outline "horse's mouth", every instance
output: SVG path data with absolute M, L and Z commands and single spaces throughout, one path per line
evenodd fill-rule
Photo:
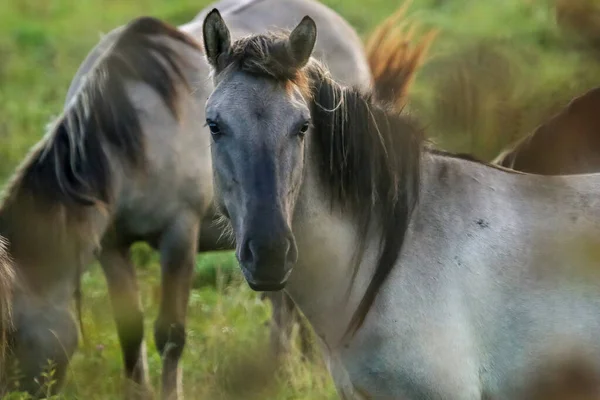
M 251 281 L 247 280 L 248 283 L 251 289 L 255 291 L 264 292 L 270 292 L 283 290 L 285 286 L 285 282 L 276 283 L 268 282 L 261 282 Z
M 289 276 L 289 272 L 284 275 L 282 279 L 278 280 L 270 279 L 262 279 L 254 277 L 247 269 L 242 267 L 242 271 L 245 278 L 249 286 L 253 291 L 266 292 L 279 291 L 283 289 L 286 285 Z

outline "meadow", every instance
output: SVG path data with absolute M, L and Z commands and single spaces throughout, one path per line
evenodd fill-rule
M 417 41 L 429 28 L 439 31 L 425 63 L 417 74 L 410 91 L 408 109 L 417 114 L 438 146 L 455 151 L 472 153 L 484 159 L 490 159 L 509 143 L 528 132 L 576 95 L 600 83 L 600 7 L 587 0 L 512 0 L 492 1 L 470 0 L 413 0 L 406 15 L 419 25 L 410 40 Z M 33 144 L 43 136 L 47 124 L 61 112 L 69 84 L 79 65 L 103 33 L 140 15 L 152 15 L 173 24 L 180 24 L 190 20 L 209 2 L 205 0 L 140 0 L 128 2 L 117 0 L 5 0 L 0 7 L 0 179 L 5 182 Z M 317 356 L 314 362 L 304 361 L 295 347 L 288 358 L 278 365 L 267 357 L 269 305 L 247 287 L 230 252 L 198 255 L 197 272 L 189 309 L 188 340 L 182 363 L 186 398 L 191 399 L 272 399 L 307 400 L 336 399 L 335 391 L 323 364 Z M 66 387 L 60 399 L 114 399 L 120 397 L 122 378 L 122 360 L 104 280 L 98 266 L 91 266 L 83 278 L 83 319 L 85 338 L 74 358 Z M 161 361 L 153 345 L 152 328 L 158 302 L 159 272 L 157 255 L 140 243 L 134 249 L 146 314 L 146 335 L 149 353 L 149 364 L 154 386 L 158 387 Z M 348 20 L 365 40 L 376 25 L 403 3 L 398 0 L 325 0 L 327 4 Z M 8 399 L 26 399 L 24 395 L 14 393 Z M 52 385 L 51 367 L 47 384 Z

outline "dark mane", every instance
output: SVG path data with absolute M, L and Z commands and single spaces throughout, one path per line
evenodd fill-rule
M 326 70 L 314 59 L 302 70 L 293 69 L 284 45 L 286 36 L 267 34 L 248 37 L 233 43 L 231 52 L 223 59 L 225 69 L 231 68 L 274 79 L 278 81 L 306 85 L 308 97 L 312 100 L 312 120 L 314 131 L 310 143 L 310 150 L 319 162 L 320 180 L 324 190 L 329 194 L 332 206 L 355 216 L 361 237 L 358 243 L 364 243 L 370 224 L 374 222 L 381 228 L 380 254 L 374 274 L 348 328 L 348 334 L 360 327 L 374 300 L 379 289 L 386 279 L 398 258 L 411 215 L 418 197 L 420 173 L 420 160 L 425 141 L 420 128 L 410 119 L 395 111 L 391 105 L 374 102 L 372 94 L 352 88 L 345 88 L 333 81 Z M 361 257 L 356 257 L 356 268 Z M 358 256 L 365 249 L 358 249 Z
M 182 86 L 190 89 L 182 70 L 183 58 L 164 42 L 155 40 L 159 36 L 165 36 L 199 50 L 199 46 L 180 31 L 154 18 L 144 17 L 130 22 L 121 32 L 112 46 L 106 51 L 86 77 L 83 85 L 76 96 L 40 143 L 34 147 L 11 182 L 8 191 L 9 198 L 15 195 L 15 191 L 24 190 L 49 205 L 55 204 L 88 205 L 110 204 L 112 183 L 108 152 L 112 152 L 128 166 L 134 169 L 143 167 L 145 160 L 144 142 L 139 114 L 126 91 L 126 81 L 137 81 L 147 84 L 158 93 L 172 113 L 177 117 L 177 103 Z
M 283 83 L 288 83 L 301 84 L 305 77 L 301 70 L 293 67 L 294 61 L 286 48 L 289 32 L 282 31 L 278 32 L 271 31 L 263 34 L 253 35 L 243 37 L 234 42 L 227 54 L 223 54 L 219 62 L 219 73 L 224 69 L 234 69 L 240 71 L 246 72 L 253 75 L 267 77 Z
M 381 286 L 397 261 L 412 212 L 418 197 L 420 174 L 420 159 L 425 141 L 421 129 L 410 119 L 397 113 L 393 107 L 375 103 L 371 94 L 366 94 L 356 89 L 342 87 L 321 73 L 317 68 L 309 72 L 314 87 L 312 116 L 315 132 L 311 146 L 320 162 L 321 181 L 325 190 L 330 194 L 332 202 L 343 210 L 347 210 L 356 216 L 360 231 L 360 243 L 366 243 L 366 234 L 373 217 L 382 230 L 379 259 L 372 279 L 352 319 L 349 330 L 355 330 L 360 327 Z M 365 249 L 359 249 L 359 255 Z

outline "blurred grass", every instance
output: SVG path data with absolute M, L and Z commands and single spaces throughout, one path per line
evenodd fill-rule
M 590 0 L 559 1 L 557 25 L 555 0 L 413 0 L 408 14 L 424 28 L 435 27 L 441 30 L 430 52 L 430 60 L 419 73 L 411 92 L 410 108 L 418 114 L 441 146 L 455 151 L 470 152 L 487 159 L 496 155 L 504 145 L 531 130 L 575 95 L 600 82 L 597 15 L 586 8 Z M 0 179 L 5 180 L 32 145 L 42 137 L 46 124 L 61 111 L 68 86 L 79 65 L 102 33 L 141 15 L 153 15 L 176 25 L 191 20 L 208 2 L 204 0 L 139 0 L 135 2 L 116 0 L 5 0 L 0 8 Z M 190 307 L 189 338 L 183 361 L 185 392 L 190 399 L 214 399 L 253 398 L 248 393 L 257 393 L 256 398 L 320 400 L 336 398 L 335 392 L 323 366 L 303 363 L 296 352 L 283 366 L 273 367 L 272 361 L 265 358 L 268 335 L 269 306 L 247 288 L 230 253 L 216 253 L 199 256 Z M 65 393 L 61 399 L 119 399 L 122 368 L 121 357 L 103 278 L 97 266 L 84 276 L 84 322 L 88 341 L 75 356 Z M 159 274 L 156 256 L 144 246 L 137 246 L 134 252 L 139 271 L 145 309 L 150 369 L 156 387 L 160 373 L 160 359 L 153 347 L 152 324 L 157 309 Z M 344 16 L 363 37 L 402 3 L 393 0 L 327 0 L 327 4 Z

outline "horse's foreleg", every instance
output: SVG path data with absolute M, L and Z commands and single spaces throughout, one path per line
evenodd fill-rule
M 195 262 L 199 224 L 198 219 L 189 216 L 180 218 L 161 236 L 160 247 L 162 273 L 161 301 L 159 314 L 155 324 L 155 342 L 163 360 L 162 385 L 162 396 L 164 400 L 183 399 L 180 365 L 178 365 L 184 348 L 186 338 L 185 323 L 193 270 Z
M 107 283 L 120 343 L 124 360 L 126 379 L 126 399 L 146 399 L 152 397 L 149 384 L 146 351 L 144 340 L 143 312 L 141 305 L 134 266 L 129 256 L 128 248 L 104 248 L 100 254 L 99 258 Z

